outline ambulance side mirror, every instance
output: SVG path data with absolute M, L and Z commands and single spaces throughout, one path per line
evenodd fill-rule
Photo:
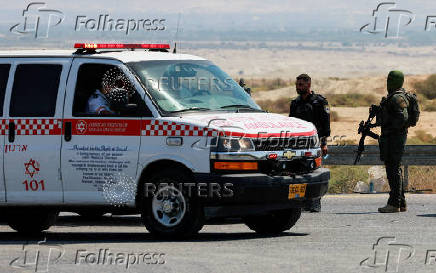
M 127 104 L 121 107 L 120 112 L 125 115 L 126 114 L 133 114 L 137 113 L 138 107 L 138 105 L 136 104 L 130 103 L 132 104 Z
M 127 104 L 125 105 L 123 110 L 130 111 L 135 110 L 139 107 L 138 106 L 137 104 L 130 103 L 132 104 Z

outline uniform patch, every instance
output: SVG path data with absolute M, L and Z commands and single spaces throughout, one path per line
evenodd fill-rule
M 325 112 L 329 114 L 330 114 L 330 110 L 329 105 L 325 105 L 324 108 Z

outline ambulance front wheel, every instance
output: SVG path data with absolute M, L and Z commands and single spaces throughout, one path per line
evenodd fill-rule
M 151 183 L 152 187 L 147 184 L 142 211 L 142 220 L 147 229 L 153 236 L 166 239 L 189 237 L 197 233 L 203 227 L 204 221 L 204 215 L 203 210 L 197 199 L 194 195 L 196 191 L 185 189 L 184 184 L 192 181 L 189 175 L 185 170 L 176 167 L 161 171 L 151 175 L 150 179 L 147 179 L 146 183 Z
M 282 210 L 273 212 L 267 215 L 255 216 L 251 216 L 244 218 L 244 222 L 249 228 L 257 233 L 262 234 L 269 234 L 273 235 L 278 234 L 287 230 L 294 226 L 299 219 L 300 218 L 302 209 L 300 208 L 291 208 L 293 209 Z
M 9 226 L 16 231 L 20 233 L 27 234 L 36 234 L 48 229 L 56 222 L 57 217 L 59 213 L 58 211 L 43 209 L 23 209 L 12 210 L 7 217 Z

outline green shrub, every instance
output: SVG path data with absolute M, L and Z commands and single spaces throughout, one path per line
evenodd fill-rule
M 420 103 L 421 109 L 422 111 L 435 112 L 436 110 L 436 102 L 435 100 L 431 100 L 423 101 L 421 99 Z
M 330 178 L 328 193 L 336 194 L 341 193 L 352 193 L 355 186 L 358 181 L 362 181 L 367 182 L 369 177 L 368 170 L 371 166 L 324 166 L 330 169 L 331 173 L 331 180 Z M 410 190 L 415 189 L 417 190 L 432 189 L 434 193 L 436 190 L 436 180 L 433 178 L 436 177 L 436 169 L 431 166 L 409 166 L 409 182 L 408 189 Z M 386 181 L 385 190 L 389 191 L 388 181 Z
M 414 137 L 409 137 L 407 141 L 407 144 L 412 145 L 427 145 L 436 144 L 436 137 L 434 137 L 430 134 L 423 130 L 417 130 Z
M 293 80 L 286 80 L 281 78 L 269 79 L 261 78 L 263 79 L 247 79 L 246 82 L 247 87 L 251 88 L 251 90 L 255 92 L 258 91 L 265 91 L 277 89 L 287 87 L 293 85 L 295 81 Z M 235 80 L 235 81 L 239 82 L 239 79 Z
M 414 86 L 418 94 L 422 94 L 424 96 L 428 99 L 435 99 L 436 97 L 436 74 L 432 74 L 434 75 L 430 75 L 426 80 L 418 82 L 415 83 Z
M 274 113 L 278 113 L 282 114 L 285 113 L 289 113 L 290 102 L 291 100 L 292 99 L 283 97 L 274 101 L 272 100 L 260 100 L 255 102 L 263 109 L 263 110 Z
M 352 107 L 369 106 L 373 104 L 377 104 L 379 103 L 379 99 L 373 94 L 357 94 L 351 93 L 353 94 L 327 94 L 326 97 L 329 102 L 330 105 L 336 107 L 340 106 L 345 107 Z
M 368 172 L 369 166 L 325 166 L 330 169 L 331 173 L 331 180 L 330 178 L 328 193 L 352 193 L 355 186 L 358 181 L 362 181 L 366 182 L 369 177 Z

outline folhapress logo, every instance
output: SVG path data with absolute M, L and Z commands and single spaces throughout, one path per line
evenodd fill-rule
M 360 262 L 360 266 L 374 269 L 379 268 L 386 272 L 398 272 L 400 265 L 411 259 L 415 255 L 415 250 L 412 246 L 405 244 L 398 244 L 395 237 L 380 237 L 377 241 L 372 248 L 373 252 L 372 256 L 367 258 Z
M 379 4 L 375 10 L 373 10 L 373 22 L 365 25 L 361 27 L 360 31 L 363 32 L 364 31 L 368 33 L 373 34 L 383 33 L 386 38 L 393 37 L 398 38 L 400 33 L 400 28 L 410 25 L 415 19 L 415 15 L 411 11 L 402 9 L 398 9 L 395 2 L 384 2 Z
M 22 14 L 24 21 L 15 25 L 10 28 L 10 32 L 20 35 L 34 35 L 34 38 L 47 38 L 49 33 L 50 29 L 60 24 L 64 19 L 64 15 L 61 11 L 52 9 L 48 9 L 46 4 L 42 2 L 33 2 L 28 5 L 26 9 L 24 9 Z
M 22 246 L 22 255 L 12 260 L 9 265 L 13 268 L 27 271 L 40 272 L 49 272 L 49 267 L 54 264 L 58 263 L 63 256 L 65 252 L 64 248 L 60 245 L 52 244 L 48 244 L 46 238 L 43 239 L 45 240 L 37 242 L 37 244 L 29 244 L 27 243 Z
M 108 14 L 101 14 L 96 16 L 80 15 L 75 16 L 75 25 L 71 27 L 74 32 L 119 32 L 128 35 L 137 32 L 144 31 L 149 32 L 162 31 L 166 31 L 166 19 L 162 18 L 116 18 Z M 33 35 L 33 38 L 48 38 L 50 30 L 64 21 L 65 17 L 62 11 L 47 8 L 47 4 L 43 2 L 32 2 L 22 11 L 23 22 L 14 25 L 10 28 L 10 32 L 19 35 Z

